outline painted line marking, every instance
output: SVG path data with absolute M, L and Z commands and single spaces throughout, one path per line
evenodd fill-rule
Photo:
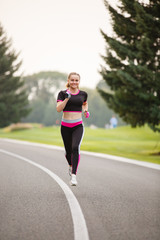
M 69 204 L 70 209 L 72 217 L 74 229 L 74 240 L 89 240 L 89 237 L 87 228 L 86 224 L 85 219 L 78 201 L 75 196 L 71 190 L 64 181 L 51 171 L 48 169 L 39 164 L 36 163 L 26 158 L 16 154 L 0 149 L 0 152 L 4 154 L 6 154 L 15 158 L 17 158 L 26 162 L 40 169 L 46 173 L 57 182 L 63 191 L 66 197 Z
M 86 155 L 93 156 L 97 157 L 104 158 L 111 160 L 116 161 L 127 163 L 128 163 L 136 165 L 153 169 L 160 170 L 160 164 L 156 164 L 142 161 L 135 160 L 122 157 L 120 157 L 112 155 L 100 153 L 91 152 L 85 151 L 81 151 L 81 153 Z M 28 145 L 33 146 L 42 147 L 44 148 L 57 150 L 64 151 L 64 148 L 59 146 L 43 144 L 39 143 L 35 143 L 31 142 L 18 140 L 12 139 L 5 139 L 1 138 L 0 140 L 8 142 L 20 144 L 24 145 Z

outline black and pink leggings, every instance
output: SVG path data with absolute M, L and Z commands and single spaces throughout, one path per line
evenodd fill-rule
M 81 119 L 73 120 L 66 120 L 62 119 L 61 128 L 61 133 L 64 144 L 65 149 L 66 153 L 66 158 L 67 160 L 69 165 L 72 166 L 72 173 L 75 174 L 77 173 L 77 169 L 80 161 L 80 145 L 82 141 L 84 129 L 83 128 L 82 121 Z

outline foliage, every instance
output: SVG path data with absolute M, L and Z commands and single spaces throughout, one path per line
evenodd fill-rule
M 7 126 L 12 123 L 17 123 L 21 118 L 25 116 L 29 113 L 29 109 L 27 108 L 28 104 L 28 99 L 25 88 L 24 87 L 24 81 L 23 81 L 21 76 L 16 75 L 16 73 L 19 69 L 21 62 L 18 62 L 17 57 L 18 59 L 18 54 L 16 54 L 14 50 L 11 50 L 11 40 L 8 40 L 6 34 L 3 29 L 3 28 L 0 23 L 0 127 L 4 127 Z
M 88 103 L 90 115 L 91 116 L 87 119 L 84 118 L 84 123 L 89 126 L 93 124 L 94 125 L 98 127 L 104 127 L 108 124 L 109 126 L 110 118 L 113 116 L 111 115 L 115 115 L 115 113 L 107 107 L 107 106 L 104 100 L 101 98 L 96 90 L 97 89 L 91 89 L 86 88 L 82 89 L 85 90 L 88 94 Z M 118 124 L 119 126 L 124 125 L 124 122 L 117 116 L 116 116 L 118 120 Z
M 60 122 L 61 114 L 58 114 L 57 110 L 56 112 L 56 100 L 55 97 L 52 103 L 45 103 L 43 100 L 39 99 L 35 100 L 30 102 L 30 107 L 32 108 L 32 112 L 25 118 L 24 117 L 23 122 L 41 123 L 47 126 L 51 126 L 56 124 L 57 120 Z
M 14 124 L 11 124 L 10 126 L 3 128 L 3 132 L 7 132 L 5 133 L 9 132 L 23 130 L 28 129 L 32 129 L 33 128 L 32 124 L 26 123 L 18 123 Z
M 40 72 L 32 75 L 26 76 L 24 78 L 25 84 L 29 95 L 30 103 L 30 107 L 32 108 L 32 112 L 25 118 L 24 117 L 23 122 L 28 122 L 41 123 L 47 126 L 50 126 L 56 124 L 57 120 L 60 121 L 60 114 L 57 113 L 56 108 L 56 100 L 57 94 L 60 89 L 65 89 L 65 84 L 67 81 L 67 74 L 59 72 L 50 71 L 48 72 Z
M 39 99 L 43 100 L 43 102 L 48 103 L 53 100 L 54 94 L 56 94 L 60 89 L 65 87 L 65 83 L 67 82 L 67 74 L 54 71 L 44 71 L 31 75 L 26 76 L 22 79 L 24 79 L 28 94 L 29 94 L 29 99 L 33 101 Z
M 105 0 L 105 6 L 109 11 L 112 19 L 112 23 L 114 34 L 112 38 L 102 30 L 100 30 L 106 42 L 106 56 L 102 56 L 107 66 L 105 68 L 103 65 L 100 72 L 110 91 L 105 91 L 102 89 L 98 88 L 98 91 L 105 100 L 108 106 L 116 112 L 127 123 L 131 124 L 133 127 L 146 125 L 146 123 L 155 131 L 160 131 L 159 125 L 160 121 L 160 70 L 159 66 L 160 60 L 159 48 L 160 28 L 160 20 L 159 16 L 160 8 L 160 0 L 150 1 L 149 5 L 136 0 L 131 1 L 129 0 L 120 0 L 120 5 L 117 10 L 112 7 Z

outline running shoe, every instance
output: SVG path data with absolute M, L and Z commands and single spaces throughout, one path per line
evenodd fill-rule
M 69 174 L 71 177 L 72 173 L 72 166 L 69 166 Z
M 70 182 L 71 186 L 76 186 L 77 184 L 76 175 L 74 174 L 72 174 L 72 177 Z

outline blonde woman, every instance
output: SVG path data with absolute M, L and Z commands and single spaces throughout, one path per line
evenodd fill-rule
M 80 75 L 79 74 L 75 72 L 71 72 L 68 77 L 67 84 L 67 86 L 66 84 L 67 89 L 59 92 L 57 99 L 57 111 L 59 112 L 63 111 L 63 114 L 61 124 L 61 133 L 66 153 L 66 158 L 69 165 L 69 175 L 71 176 L 71 180 L 70 183 L 72 186 L 76 186 L 77 184 L 76 174 L 80 159 L 80 145 L 82 141 L 84 129 L 83 128 L 82 115 L 82 111 L 87 119 L 89 116 L 87 98 L 87 93 L 84 91 L 79 90 L 80 79 Z

